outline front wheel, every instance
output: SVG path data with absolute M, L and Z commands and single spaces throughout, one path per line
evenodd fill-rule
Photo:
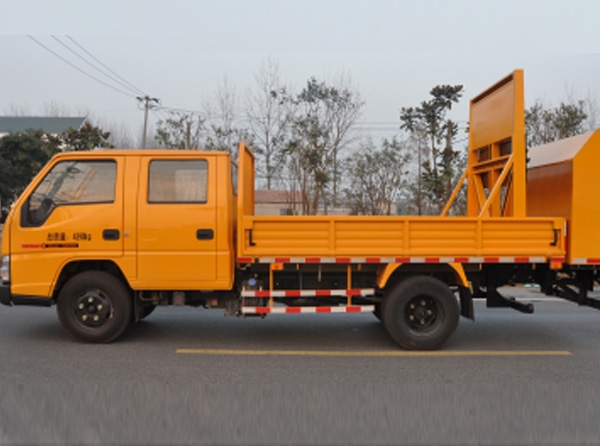
M 124 332 L 130 322 L 132 314 L 132 305 L 130 293 L 121 280 L 108 273 L 100 271 L 88 271 L 79 274 L 70 279 L 60 291 L 57 304 L 57 309 L 60 322 L 64 329 L 75 337 L 86 342 L 107 343 L 114 340 Z
M 382 310 L 383 323 L 390 336 L 403 348 L 413 350 L 433 350 L 439 348 L 457 329 L 460 312 L 457 299 L 448 286 L 439 280 L 428 276 L 409 277 L 401 282 L 389 291 L 384 299 Z

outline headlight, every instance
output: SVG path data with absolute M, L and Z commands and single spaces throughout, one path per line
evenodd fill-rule
M 3 283 L 7 283 L 10 281 L 10 277 L 9 256 L 7 256 L 2 258 L 2 262 L 0 270 L 0 278 Z

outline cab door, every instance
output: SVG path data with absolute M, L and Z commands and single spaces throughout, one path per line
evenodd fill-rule
M 123 255 L 123 157 L 87 154 L 66 154 L 43 173 L 37 184 L 33 184 L 24 194 L 24 199 L 20 204 L 18 220 L 14 218 L 10 231 L 12 256 L 11 261 L 12 293 L 34 296 L 51 296 L 52 285 L 65 265 L 73 261 L 98 260 L 111 260 L 118 263 Z
M 143 157 L 140 172 L 140 192 L 138 200 L 138 276 L 140 289 L 210 289 L 214 284 L 217 277 L 216 256 L 217 248 L 216 207 L 216 196 L 215 187 L 209 187 L 216 184 L 216 167 L 211 156 L 183 158 L 179 156 L 160 155 Z

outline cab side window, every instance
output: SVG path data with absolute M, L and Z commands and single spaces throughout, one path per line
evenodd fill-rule
M 148 203 L 207 203 L 208 164 L 206 160 L 154 160 L 150 162 L 149 172 Z
M 21 217 L 21 225 L 27 227 L 37 227 L 42 225 L 57 207 L 65 205 L 80 205 L 106 203 L 113 203 L 115 199 L 117 165 L 115 161 L 107 160 L 99 160 L 97 161 L 64 161 L 57 163 L 38 185 L 25 204 Z

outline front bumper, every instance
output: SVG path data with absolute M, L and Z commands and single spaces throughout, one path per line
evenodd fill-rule
M 43 297 L 28 296 L 18 295 L 14 295 L 10 293 L 10 284 L 0 284 L 0 303 L 8 306 L 17 305 L 40 306 L 47 307 L 52 306 L 54 302 L 51 298 Z
M 10 290 L 10 285 L 8 284 L 0 284 L 0 303 L 4 305 L 11 306 L 12 304 Z

